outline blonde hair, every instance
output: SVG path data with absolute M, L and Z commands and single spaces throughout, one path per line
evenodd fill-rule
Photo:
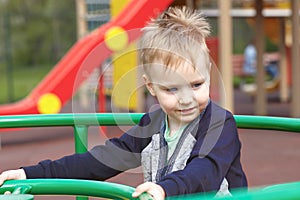
M 195 69 L 200 63 L 203 64 L 204 62 L 208 70 L 210 69 L 209 51 L 205 42 L 205 38 L 210 34 L 210 26 L 201 13 L 192 10 L 185 7 L 180 8 L 178 7 L 171 7 L 163 13 L 156 19 L 152 19 L 148 25 L 143 30 L 143 35 L 139 42 L 139 63 L 145 66 L 151 66 L 151 63 L 158 62 L 168 67 L 173 66 L 177 67 L 184 62 L 190 62 Z M 146 74 L 148 67 L 144 67 Z M 204 59 L 199 55 L 204 55 Z

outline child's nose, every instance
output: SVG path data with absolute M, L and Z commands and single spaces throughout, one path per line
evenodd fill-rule
M 186 105 L 191 103 L 191 99 L 185 98 L 183 98 L 179 100 L 179 104 L 182 105 Z
M 179 105 L 180 104 L 182 105 L 189 104 L 192 102 L 192 98 L 190 97 L 183 97 L 185 98 L 181 98 L 179 101 Z
M 190 104 L 193 100 L 193 93 L 191 92 L 187 92 L 183 94 L 182 95 L 180 99 L 179 97 L 179 104 L 183 105 Z

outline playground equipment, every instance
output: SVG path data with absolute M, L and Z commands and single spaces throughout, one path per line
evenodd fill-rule
M 270 53 L 264 55 L 264 64 L 266 76 L 266 80 L 264 84 L 265 89 L 267 92 L 271 92 L 275 91 L 279 89 L 281 74 L 280 76 L 279 56 L 277 53 L 270 54 Z M 256 69 L 254 69 L 254 71 L 250 74 L 244 74 L 244 72 L 241 76 L 242 78 L 242 82 L 240 86 L 240 87 L 242 91 L 251 95 L 255 95 L 257 91 L 257 85 L 255 82 L 247 83 L 247 79 L 253 79 L 254 81 L 255 77 Z M 241 63 L 242 65 L 245 63 Z
M 266 92 L 271 92 L 279 90 L 282 101 L 287 101 L 288 95 L 288 90 L 291 85 L 292 78 L 291 71 L 291 55 L 290 51 L 292 44 L 291 40 L 292 36 L 291 25 L 291 21 L 288 14 L 292 6 L 291 2 L 287 1 L 270 1 L 264 3 L 264 8 L 263 13 L 264 17 L 262 18 L 264 26 L 262 27 L 264 35 L 269 38 L 271 42 L 279 46 L 279 52 L 281 55 L 280 62 L 280 66 L 278 66 L 278 70 L 280 67 L 281 74 L 274 79 L 266 81 L 263 85 L 263 81 L 264 80 L 260 81 L 260 86 L 253 83 L 249 84 L 243 84 L 241 87 L 242 91 L 251 95 L 256 95 L 258 88 L 264 87 Z M 257 28 L 254 16 L 247 19 L 247 21 L 250 26 L 255 29 Z M 253 9 L 256 7 L 256 3 L 252 2 L 244 3 L 244 8 L 248 8 Z
M 112 64 L 117 68 L 114 74 L 114 82 L 118 82 L 114 90 L 118 97 L 113 96 L 114 103 L 120 107 L 127 107 L 131 110 L 137 110 L 138 95 L 135 89 L 140 87 L 136 83 L 136 78 L 137 70 L 132 69 L 137 66 L 136 59 L 136 53 L 132 50 L 134 45 L 134 41 L 138 38 L 140 33 L 139 29 L 143 27 L 150 18 L 154 18 L 170 4 L 173 0 L 159 1 L 160 0 L 148 1 L 144 0 L 136 2 L 127 0 L 129 3 L 120 11 L 121 2 L 112 1 L 113 8 L 112 13 L 114 18 L 106 24 L 94 30 L 88 35 L 77 42 L 53 69 L 29 95 L 24 99 L 16 103 L 4 105 L 0 105 L 0 115 L 33 114 L 43 114 L 58 113 L 77 91 L 83 82 L 90 76 L 94 69 L 99 67 L 102 62 L 107 58 L 112 55 L 119 58 L 114 60 Z M 209 48 L 215 48 L 211 51 L 213 60 L 217 63 L 215 38 L 209 38 L 207 41 Z M 99 92 L 100 98 L 99 109 L 100 113 L 105 111 L 105 100 L 104 92 Z M 126 55 L 122 52 L 128 47 Z M 129 105 L 123 104 L 129 101 Z
M 134 199 L 130 196 L 135 189 L 126 185 L 97 181 L 67 179 L 32 179 L 30 180 L 19 180 L 7 181 L 0 188 L 0 195 L 6 191 L 11 191 L 14 195 L 4 196 L 0 196 L 0 199 L 7 200 L 31 200 L 35 197 L 32 195 L 75 195 L 95 197 L 100 197 L 114 199 Z M 141 113 L 109 113 L 87 114 L 75 114 L 69 114 L 24 115 L 0 116 L 0 128 L 42 127 L 71 126 L 74 128 L 75 145 L 75 152 L 80 153 L 87 151 L 87 147 L 88 127 L 101 125 L 112 126 L 134 125 L 139 121 L 143 114 Z M 219 200 L 225 199 L 229 200 L 233 199 L 250 200 L 267 200 L 271 199 L 273 200 L 300 199 L 300 182 L 293 182 L 291 183 L 278 184 L 260 188 L 253 188 L 248 191 L 241 189 L 232 192 L 233 197 L 218 197 Z M 300 119 L 296 118 L 278 117 L 252 116 L 234 115 L 238 128 L 249 129 L 258 129 L 296 132 L 300 133 Z M 214 199 L 214 194 L 195 194 L 184 197 L 174 197 L 169 199 L 188 199 L 192 200 L 201 199 Z M 147 194 L 139 199 L 152 199 Z M 77 197 L 81 199 L 86 197 Z
M 7 181 L 0 189 L 0 193 L 7 191 L 12 191 L 13 195 L 0 195 L 1 200 L 33 200 L 34 198 L 33 194 L 38 195 L 77 195 L 93 197 L 98 197 L 110 199 L 129 199 L 152 200 L 151 196 L 145 193 L 138 198 L 132 198 L 131 196 L 134 191 L 133 187 L 128 186 L 121 184 L 112 183 L 97 181 L 78 180 L 68 179 L 30 179 L 32 180 Z M 188 195 L 184 197 L 171 197 L 167 199 L 201 200 L 211 200 L 215 199 L 222 200 L 237 200 L 235 199 L 244 200 L 288 200 L 299 199 L 300 195 L 300 182 L 288 183 L 275 185 L 264 188 L 257 188 L 249 191 L 241 190 L 237 190 L 231 193 L 234 196 L 216 197 L 211 193 L 205 195 L 199 194 Z
M 265 89 L 267 92 L 271 92 L 276 91 L 279 87 L 280 83 L 280 79 L 278 78 L 268 81 L 265 82 Z M 255 83 L 245 83 L 247 84 L 242 84 L 241 86 L 241 90 L 246 93 L 251 95 L 255 95 L 257 91 L 257 84 Z
M 68 102 L 78 89 L 82 83 L 92 72 L 98 66 L 114 52 L 124 49 L 128 44 L 137 39 L 140 33 L 138 30 L 143 27 L 150 18 L 154 18 L 168 6 L 173 0 L 163 0 L 165 1 L 155 0 L 150 1 L 144 0 L 132 1 L 124 8 L 120 14 L 104 25 L 96 29 L 90 34 L 78 41 L 60 61 L 53 69 L 41 82 L 37 87 L 33 89 L 27 97 L 19 102 L 5 105 L 0 105 L 0 115 L 29 114 L 41 114 L 58 113 L 64 105 Z M 137 31 L 130 32 L 130 30 L 135 30 Z
M 97 181 L 65 179 L 30 179 L 32 180 L 14 181 L 8 181 L 1 187 L 1 191 L 11 191 L 12 193 L 10 200 L 32 200 L 34 195 L 29 195 L 25 193 L 40 195 L 38 194 L 59 195 L 75 195 L 95 197 L 99 197 L 113 199 L 133 199 L 131 196 L 135 189 L 132 187 L 120 184 L 112 183 Z M 148 194 L 143 194 L 140 199 L 150 198 Z M 1 200 L 7 196 L 10 195 L 0 195 Z

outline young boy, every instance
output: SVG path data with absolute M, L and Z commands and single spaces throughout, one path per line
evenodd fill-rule
M 96 146 L 87 153 L 67 156 L 55 161 L 45 160 L 34 166 L 24 167 L 20 169 L 3 172 L 0 177 L 0 185 L 4 180 L 15 179 L 38 178 L 71 178 L 105 180 L 126 170 L 142 165 L 143 169 L 145 182 L 137 187 L 132 197 L 137 197 L 144 192 L 148 192 L 157 200 L 163 199 L 168 196 L 210 191 L 225 192 L 232 188 L 248 186 L 240 161 L 240 143 L 235 122 L 231 113 L 218 106 L 209 99 L 210 69 L 211 65 L 205 39 L 209 33 L 209 25 L 200 14 L 184 7 L 182 8 L 170 8 L 157 19 L 151 21 L 149 25 L 143 29 L 144 33 L 140 41 L 139 52 L 139 59 L 144 68 L 145 73 L 143 77 L 145 84 L 151 95 L 157 98 L 161 108 L 153 112 L 145 114 L 138 124 L 120 137 L 108 140 L 105 145 Z

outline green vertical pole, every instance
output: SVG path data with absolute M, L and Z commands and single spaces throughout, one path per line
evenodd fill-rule
M 78 153 L 85 153 L 87 151 L 88 141 L 88 126 L 80 125 L 82 126 L 74 126 L 74 132 L 75 148 L 75 152 Z M 87 197 L 76 197 L 76 200 L 86 200 L 89 198 Z
M 78 126 L 75 126 L 74 129 L 75 148 L 75 152 L 78 153 L 85 153 L 87 151 L 88 135 L 88 126 L 82 125 Z

